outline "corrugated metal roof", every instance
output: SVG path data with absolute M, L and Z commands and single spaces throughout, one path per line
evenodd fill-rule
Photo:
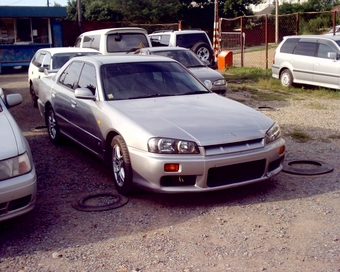
M 57 18 L 55 17 L 61 18 L 66 17 L 66 7 L 37 7 L 29 6 L 31 7 L 23 6 L 0 6 L 0 17 L 5 17 L 9 18 L 18 17 L 47 17 L 51 18 L 52 17 Z

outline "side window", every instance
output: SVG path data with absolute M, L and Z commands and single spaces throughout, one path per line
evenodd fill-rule
M 42 66 L 47 69 L 50 69 L 51 59 L 51 55 L 50 53 L 46 53 L 45 57 L 43 61 Z
M 100 40 L 101 36 L 99 35 L 94 35 L 92 38 L 92 42 L 90 47 L 94 49 L 99 50 L 100 48 Z
M 319 47 L 317 53 L 317 57 L 324 58 L 328 58 L 328 52 L 334 52 L 334 50 L 332 48 L 325 44 L 319 44 Z
M 92 48 L 92 46 L 93 36 L 84 36 L 83 40 L 83 44 L 82 47 L 85 48 Z
M 299 42 L 296 47 L 294 51 L 294 54 L 298 55 L 311 56 L 315 56 L 317 45 L 317 43 L 313 42 Z
M 42 64 L 46 53 L 44 52 L 40 52 L 36 54 L 33 59 L 32 62 L 36 67 L 41 67 Z
M 83 63 L 75 61 L 74 61 L 65 69 L 59 79 L 59 83 L 69 88 L 74 89 L 75 85 L 76 87 L 78 82 L 80 72 L 83 65 Z
M 94 95 L 96 90 L 97 85 L 96 78 L 96 72 L 94 66 L 89 64 L 84 64 L 84 66 L 79 79 L 78 86 L 80 88 L 87 88 L 91 90 Z
M 166 35 L 161 35 L 151 36 L 151 40 L 152 46 L 168 46 L 169 44 L 170 39 L 170 35 L 168 35 L 164 34 Z
M 289 39 L 286 39 L 283 43 L 280 50 L 281 53 L 285 53 L 292 54 L 296 46 L 300 39 L 298 38 L 293 38 Z

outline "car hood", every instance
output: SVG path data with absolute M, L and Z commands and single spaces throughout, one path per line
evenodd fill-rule
M 213 93 L 208 94 L 165 97 L 141 99 L 111 102 L 114 107 L 125 114 L 136 124 L 147 130 L 154 136 L 166 137 L 194 141 L 203 146 L 222 143 L 243 141 L 253 139 L 263 138 L 267 130 L 273 125 L 274 121 L 263 114 L 251 108 L 232 100 Z
M 0 112 L 0 128 L 1 126 L 0 133 L 0 160 L 5 159 L 16 156 L 24 150 L 23 146 L 23 141 L 20 129 L 19 129 L 11 115 L 10 115 L 5 111 Z
M 199 79 L 203 82 L 205 81 L 203 80 L 211 80 L 212 82 L 219 79 L 223 79 L 224 77 L 218 72 L 208 67 L 194 67 L 188 69 Z

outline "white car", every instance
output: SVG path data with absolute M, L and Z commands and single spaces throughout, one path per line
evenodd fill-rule
M 29 212 L 35 207 L 37 187 L 37 178 L 33 161 L 29 145 L 22 133 L 16 122 L 8 110 L 8 108 L 19 104 L 23 101 L 21 94 L 8 94 L 6 97 L 0 87 L 0 174 L 0 221 L 7 220 Z
M 282 170 L 285 153 L 285 142 L 278 124 L 260 112 L 237 102 L 212 92 L 180 63 L 170 58 L 154 55 L 149 56 L 124 54 L 115 56 L 97 56 L 72 58 L 52 77 L 45 77 L 40 80 L 39 90 L 47 94 L 38 98 L 40 113 L 45 120 L 50 140 L 56 145 L 62 137 L 67 137 L 98 157 L 111 166 L 115 188 L 122 194 L 128 194 L 132 192 L 135 185 L 151 190 L 168 193 L 201 192 L 219 190 L 265 180 L 277 174 Z
M 54 48 L 48 48 L 40 49 L 36 52 L 31 61 L 29 66 L 28 73 L 28 81 L 33 104 L 34 107 L 37 107 L 38 91 L 38 85 L 37 83 L 40 78 L 46 76 L 44 73 L 45 69 L 50 70 L 54 70 L 51 72 L 56 72 L 64 64 L 71 58 L 77 56 L 91 55 L 96 54 L 96 55 L 101 54 L 96 50 L 88 48 L 84 49 L 83 48 L 65 47 L 56 47 Z

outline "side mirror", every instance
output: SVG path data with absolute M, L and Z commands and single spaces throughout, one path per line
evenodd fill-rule
M 205 80 L 204 83 L 206 87 L 210 90 L 212 89 L 212 82 L 209 80 Z
M 95 102 L 96 98 L 96 97 L 90 89 L 86 88 L 77 88 L 74 93 L 75 97 L 79 99 L 83 99 L 94 100 Z
M 334 52 L 328 52 L 328 56 L 327 54 L 328 58 L 336 60 L 337 58 L 338 60 L 338 54 Z
M 21 104 L 23 102 L 23 98 L 22 98 L 21 94 L 17 93 L 13 94 L 10 94 L 6 95 L 6 103 L 8 108 L 11 107 Z

